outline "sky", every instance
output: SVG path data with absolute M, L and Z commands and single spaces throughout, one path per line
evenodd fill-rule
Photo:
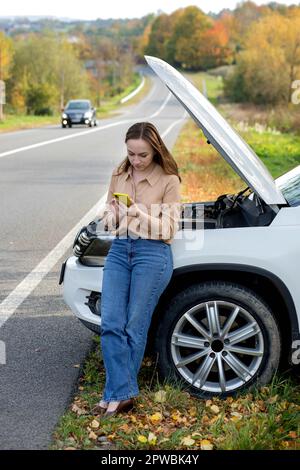
M 85 20 L 87 19 L 94 20 L 98 18 L 104 19 L 111 18 L 134 18 L 141 17 L 149 13 L 156 13 L 160 10 L 168 14 L 181 7 L 185 7 L 191 5 L 197 6 L 206 13 L 210 11 L 217 13 L 224 8 L 228 8 L 233 9 L 239 1 L 235 0 L 154 0 L 149 1 L 135 0 L 112 0 L 106 1 L 96 0 L 89 2 L 79 2 L 72 0 L 43 0 L 10 0 L 6 2 L 1 2 L 0 17 L 7 16 L 51 16 L 72 18 Z M 299 4 L 299 0 L 292 1 L 286 0 L 280 0 L 279 3 L 288 5 L 293 4 Z M 270 2 L 270 0 L 256 0 L 255 4 L 265 4 Z

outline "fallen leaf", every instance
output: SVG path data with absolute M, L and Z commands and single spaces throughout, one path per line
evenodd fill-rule
M 189 436 L 188 436 L 181 439 L 180 444 L 187 446 L 191 446 L 195 444 L 195 440 L 193 439 Z
M 148 442 L 147 438 L 145 436 L 141 435 L 138 436 L 138 441 L 142 443 L 144 443 Z
M 99 423 L 97 420 L 93 420 L 91 424 L 90 424 L 93 429 L 98 429 L 100 424 Z
M 219 414 L 220 412 L 220 410 L 218 406 L 216 405 L 212 405 L 210 408 L 213 413 L 215 414 Z
M 86 411 L 81 408 L 77 406 L 79 405 L 73 404 L 71 408 L 71 410 L 79 416 L 82 415 L 87 414 L 87 411 Z
M 154 433 L 150 432 L 148 436 L 148 442 L 152 445 L 154 445 L 156 443 L 157 439 L 157 437 Z
M 213 448 L 213 444 L 208 440 L 205 439 L 200 442 L 201 451 L 202 450 L 212 450 Z
M 162 390 L 159 390 L 159 391 L 155 393 L 154 397 L 154 401 L 158 403 L 164 403 L 166 400 L 166 391 Z
M 150 416 L 150 421 L 154 424 L 156 424 L 162 420 L 162 418 L 163 418 L 161 413 L 158 412 Z
M 92 431 L 90 432 L 88 437 L 90 438 L 88 439 L 97 440 L 97 438 L 98 436 Z
M 270 397 L 267 401 L 268 404 L 272 404 L 276 402 L 278 399 L 278 395 L 277 395 Z

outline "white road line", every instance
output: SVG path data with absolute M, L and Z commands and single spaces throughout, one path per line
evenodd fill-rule
M 0 304 L 0 328 L 21 304 L 31 293 L 65 253 L 73 243 L 75 236 L 82 227 L 92 221 L 95 216 L 95 213 L 98 207 L 105 203 L 107 195 L 107 192 L 101 198 L 80 220 L 58 244 L 18 285 Z
M 62 257 L 72 244 L 76 235 L 81 228 L 86 225 L 94 219 L 100 211 L 101 207 L 105 204 L 107 196 L 107 191 L 100 199 L 80 220 L 46 257 L 34 268 L 0 304 L 0 327 L 13 315 L 16 310 L 38 285 L 42 280 L 51 270 Z M 174 127 L 174 126 L 185 119 L 186 111 L 183 116 L 183 117 L 172 123 L 162 135 L 164 138 Z M 164 102 L 167 103 L 167 98 Z
M 0 158 L 3 157 L 28 150 L 46 145 L 78 137 L 88 135 L 94 132 L 98 132 L 108 128 L 127 123 L 132 121 L 128 119 L 125 120 L 119 121 L 112 123 L 96 128 L 89 130 L 84 131 L 74 134 L 42 142 L 34 144 L 8 151 L 5 152 L 0 154 Z

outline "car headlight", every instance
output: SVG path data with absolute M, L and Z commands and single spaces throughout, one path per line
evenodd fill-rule
M 67 119 L 68 118 L 67 114 L 63 113 L 62 116 L 63 119 Z
M 92 112 L 91 111 L 87 111 L 86 113 L 85 111 L 84 118 L 90 118 L 92 116 Z

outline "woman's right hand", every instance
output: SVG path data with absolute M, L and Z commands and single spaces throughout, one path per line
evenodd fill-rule
M 128 210 L 126 205 L 124 203 L 120 202 L 115 198 L 113 198 L 110 203 L 114 211 L 116 218 L 116 220 L 120 221 L 125 215 L 127 215 Z

